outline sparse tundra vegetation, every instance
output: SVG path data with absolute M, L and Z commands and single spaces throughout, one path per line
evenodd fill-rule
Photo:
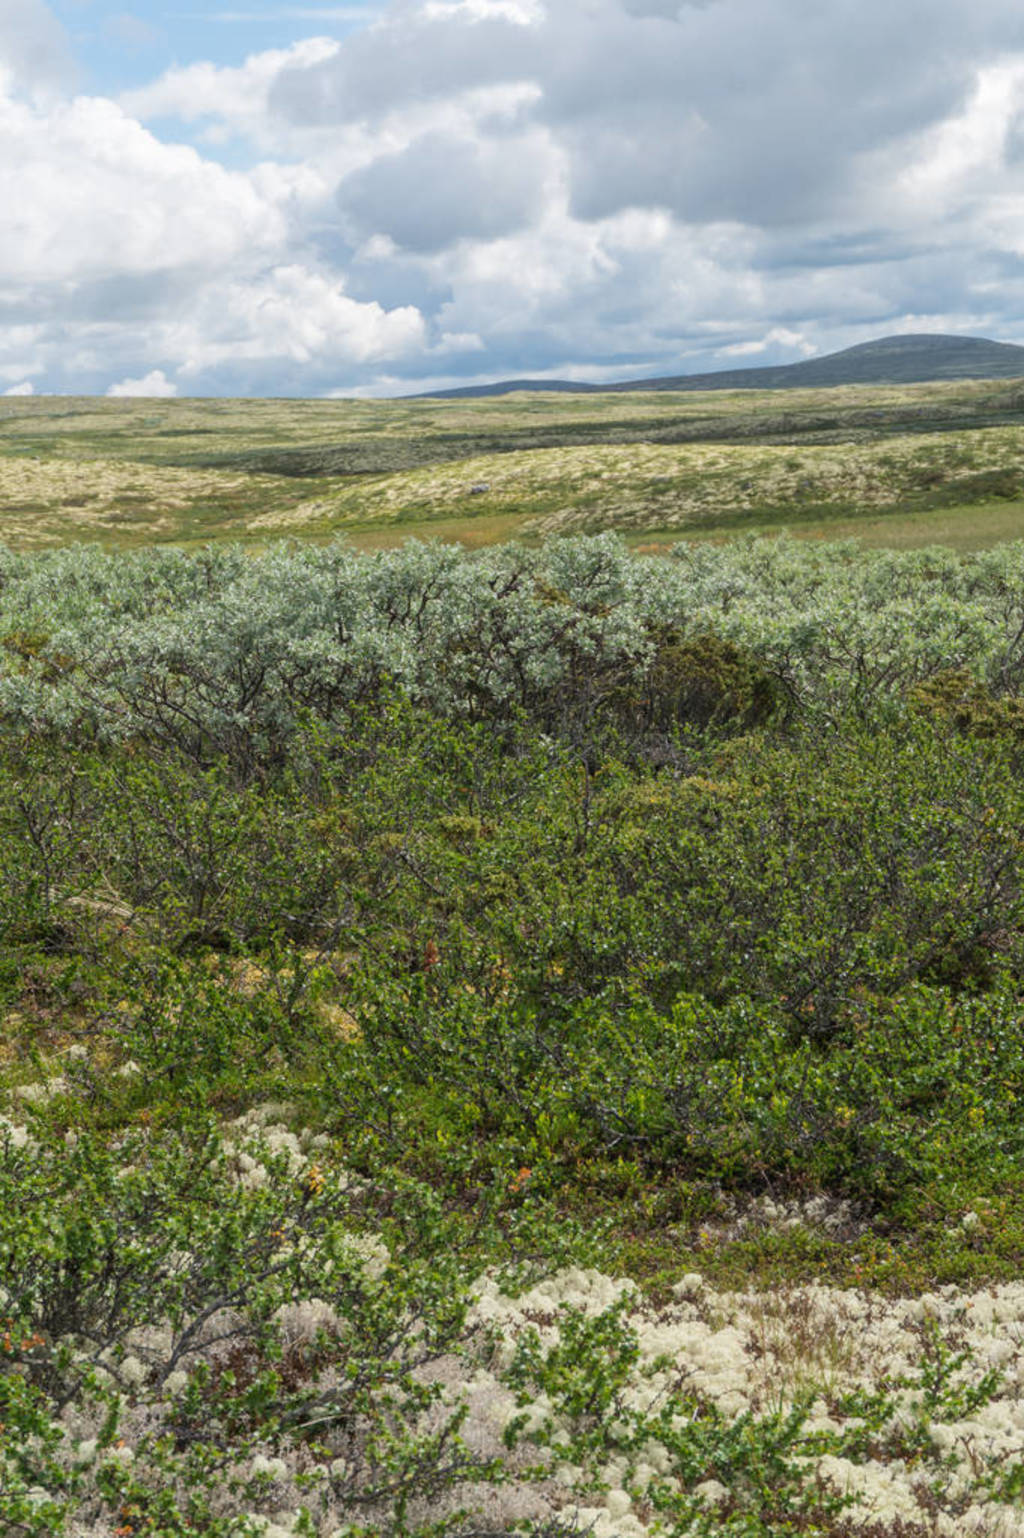
M 616 529 L 638 544 L 790 528 L 799 535 L 831 538 L 852 535 L 890 548 L 935 543 L 971 549 L 1024 534 L 1024 386 L 999 380 L 679 395 L 658 391 L 585 396 L 532 394 L 466 400 L 328 401 L 119 400 L 6 398 L 0 405 L 0 537 L 14 548 L 37 549 L 81 540 L 119 549 L 166 542 L 192 548 L 223 538 L 260 545 L 282 536 L 323 540 L 342 535 L 364 549 L 432 536 L 469 545 Z
M 0 1531 L 15 1538 L 568 1538 L 1021 1538 L 1024 1505 L 1024 543 L 1024 394 L 1010 382 L 881 389 L 370 403 L 5 400 L 0 425 L 0 1009 Z

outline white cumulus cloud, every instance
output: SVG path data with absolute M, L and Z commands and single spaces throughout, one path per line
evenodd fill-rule
M 108 99 L 82 97 L 41 111 L 9 98 L 0 100 L 0 205 L 6 210 L 2 281 L 21 281 L 34 288 L 49 280 L 72 280 L 165 270 L 176 267 L 212 268 L 254 249 L 277 250 L 286 232 L 283 211 L 258 193 L 249 177 L 203 158 L 190 146 L 163 143 Z
M 74 68 L 70 44 L 66 32 L 43 0 L 0 0 L 0 77 L 9 89 L 46 93 L 67 86 L 74 78 Z
M 250 55 L 239 67 L 219 67 L 205 60 L 172 68 L 151 84 L 124 92 L 118 101 L 125 112 L 141 121 L 164 117 L 177 118 L 184 122 L 208 120 L 223 130 L 229 129 L 261 139 L 265 134 L 269 91 L 283 70 L 289 68 L 306 69 L 325 62 L 339 52 L 339 41 L 325 37 L 307 38 L 286 49 L 268 50 Z
M 812 356 L 817 350 L 816 346 L 810 342 L 799 332 L 786 327 L 773 327 L 764 336 L 740 343 L 729 344 L 720 349 L 722 356 L 731 357 L 755 356 L 763 353 L 774 346 L 797 350 L 806 357 Z
M 168 379 L 162 370 L 154 370 L 142 378 L 127 378 L 117 383 L 110 385 L 106 392 L 107 397 L 140 397 L 169 398 L 178 395 L 178 386 Z
M 230 362 L 312 364 L 331 369 L 395 359 L 419 351 L 426 341 L 422 316 L 411 305 L 388 311 L 375 302 L 361 303 L 349 298 L 337 281 L 296 264 L 279 267 L 259 278 L 211 286 L 189 318 L 179 345 L 186 358 L 182 373 L 187 378 Z
M 330 8 L 294 7 L 295 41 L 226 66 L 188 58 L 116 100 L 70 94 L 67 37 L 41 0 L 0 0 L 0 381 L 79 391 L 163 380 L 200 393 L 310 393 L 412 389 L 437 377 L 637 377 L 751 361 L 780 363 L 898 329 L 965 330 L 1019 339 L 1024 333 L 1024 14 L 1017 0 L 804 1 L 722 0 L 391 0 L 356 30 L 304 37 L 302 9 L 330 31 Z

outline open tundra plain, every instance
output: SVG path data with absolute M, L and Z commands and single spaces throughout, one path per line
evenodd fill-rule
M 1024 390 L 1004 382 L 673 398 L 665 393 L 368 403 L 4 400 L 0 441 L 0 1533 L 19 1538 L 792 1538 L 1024 1538 L 1024 541 Z
M 281 535 L 321 539 L 344 533 L 357 547 L 374 548 L 425 535 L 472 544 L 617 528 L 639 544 L 785 527 L 808 537 L 858 536 L 870 543 L 909 547 L 934 541 L 972 549 L 1024 533 L 1024 385 L 1004 380 L 674 395 L 668 392 L 590 395 L 530 394 L 468 400 L 330 401 L 117 400 L 9 398 L 0 403 L 0 537 L 16 548 L 43 548 L 78 539 L 121 548 L 157 542 L 193 545 L 222 537 L 260 544 Z

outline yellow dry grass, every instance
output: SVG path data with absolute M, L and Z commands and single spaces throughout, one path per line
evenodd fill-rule
M 306 511 L 305 488 L 273 476 L 106 459 L 47 458 L 0 456 L 0 540 L 23 547 L 56 545 L 71 539 L 99 538 L 116 532 L 149 539 L 174 537 L 197 509 L 210 510 L 232 533 L 244 533 L 250 524 L 247 507 L 278 503 L 282 521 L 309 522 L 315 511 Z
M 279 536 L 321 540 L 342 532 L 363 548 L 384 548 L 415 535 L 470 543 L 615 528 L 632 540 L 719 537 L 734 528 L 829 525 L 844 519 L 886 544 L 891 517 L 928 521 L 955 508 L 1003 508 L 1020 490 L 970 483 L 1004 470 L 1024 483 L 1024 427 L 984 425 L 1024 411 L 1007 382 L 956 381 L 914 386 L 852 386 L 810 391 L 566 395 L 539 392 L 491 399 L 362 401 L 97 400 L 41 397 L 0 400 L 0 542 L 30 550 L 84 539 L 114 546 L 169 542 L 190 546 L 224 538 L 260 546 Z M 408 468 L 436 436 L 441 450 L 464 436 L 467 458 Z M 639 437 L 706 434 L 706 441 L 608 443 L 602 429 Z M 914 543 L 927 535 L 916 523 L 891 538 Z M 337 462 L 365 467 L 360 474 L 327 473 Z M 552 444 L 578 428 L 588 442 Z M 971 540 L 970 519 L 957 521 L 956 537 Z M 297 463 L 313 472 L 302 478 L 279 472 Z M 352 449 L 355 457 L 319 455 L 321 448 Z M 922 429 L 892 436 L 897 419 Z M 984 542 L 1000 537 L 990 517 Z M 489 451 L 504 438 L 510 452 Z
M 905 435 L 874 443 L 784 446 L 755 444 L 593 445 L 514 451 L 402 472 L 344 487 L 316 505 L 334 527 L 518 514 L 524 531 L 547 536 L 596 528 L 693 530 L 724 517 L 741 519 L 765 509 L 837 508 L 867 512 L 895 507 L 930 487 L 945 488 L 980 472 L 1024 471 L 1024 427 L 1002 427 L 967 432 Z

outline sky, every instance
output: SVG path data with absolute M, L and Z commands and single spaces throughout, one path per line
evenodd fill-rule
M 132 396 L 390 396 L 506 378 L 629 379 L 799 360 L 894 332 L 951 332 L 1024 342 L 1024 7 L 1016 0 L 332 0 L 137 0 L 0 0 L 0 394 L 60 393 Z

